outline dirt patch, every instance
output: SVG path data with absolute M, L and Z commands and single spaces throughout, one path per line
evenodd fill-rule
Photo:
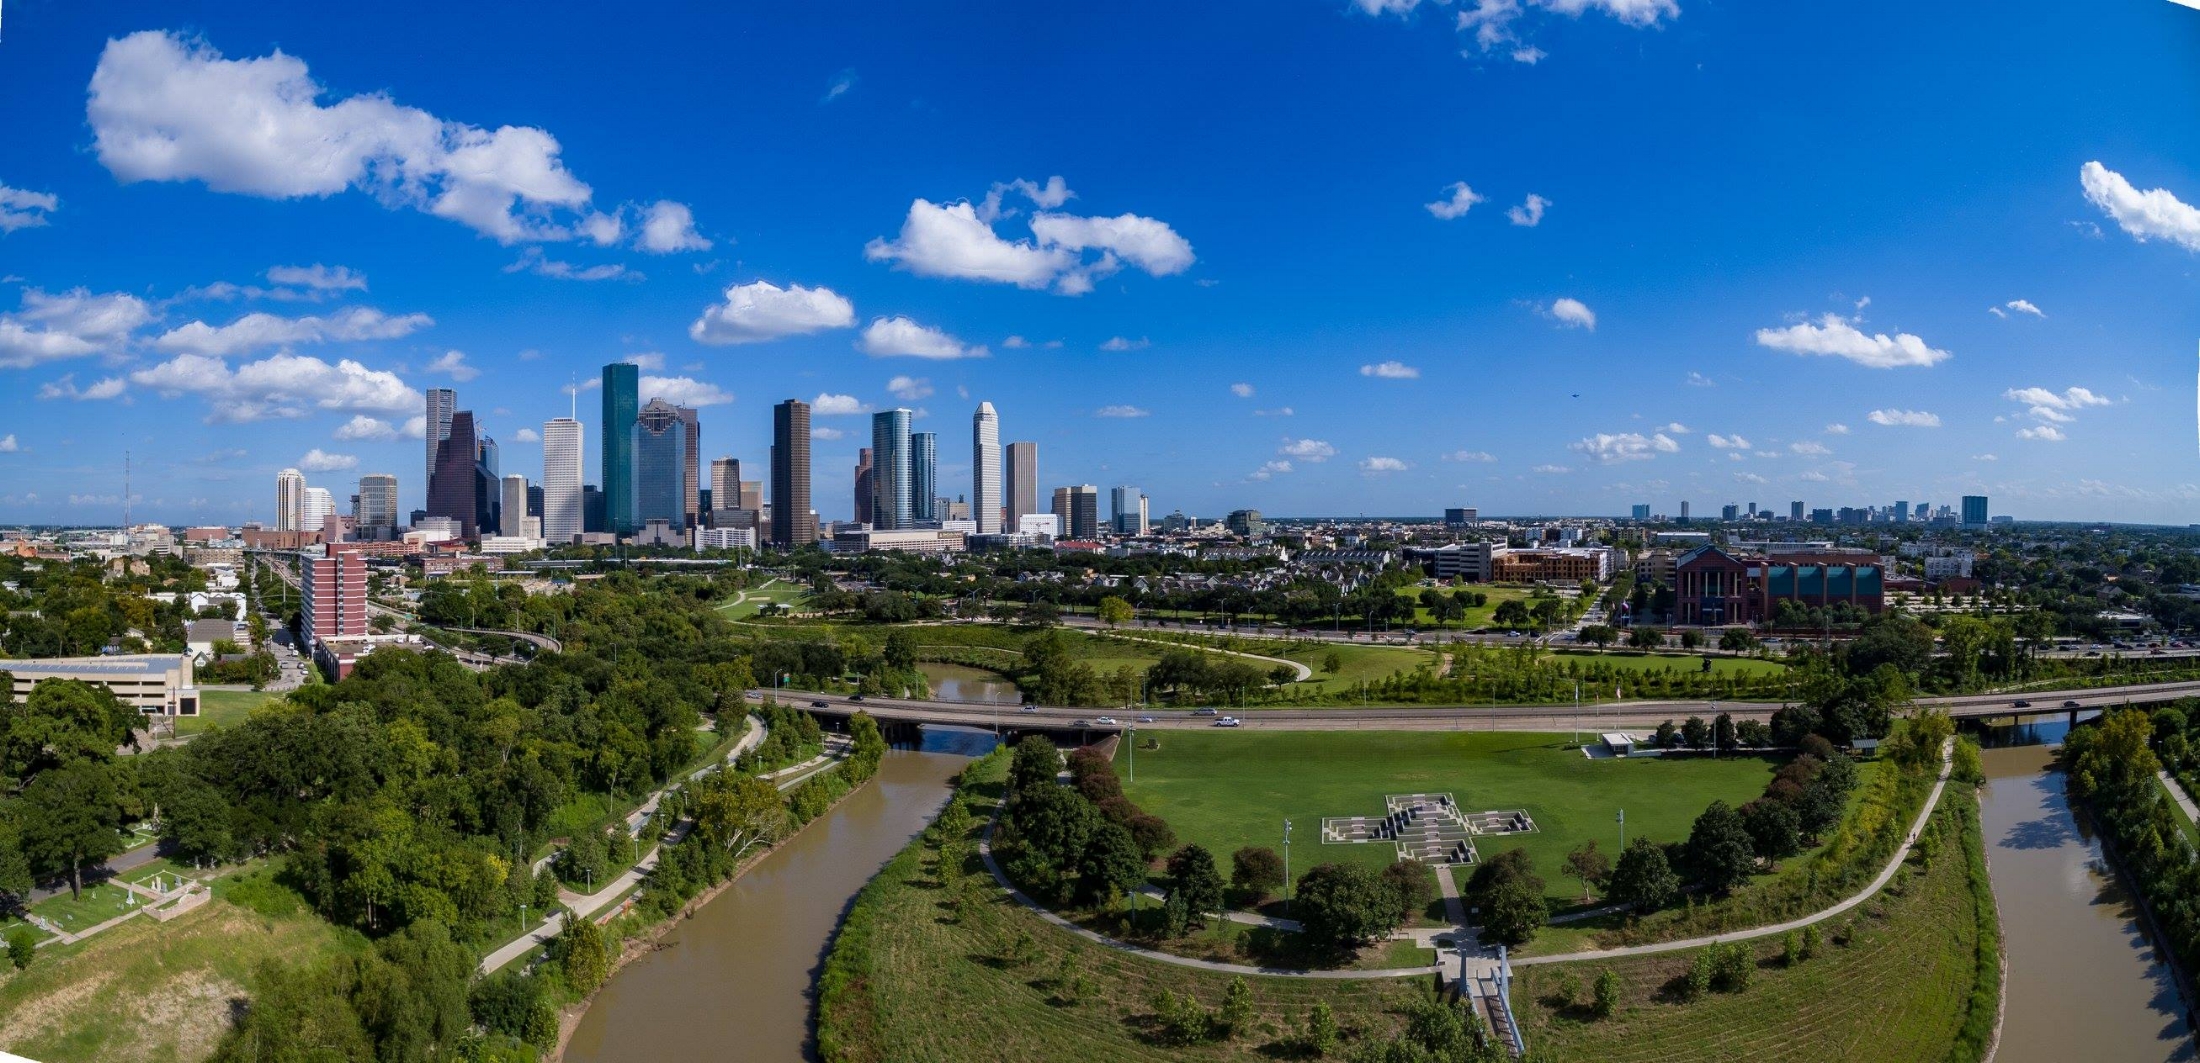
M 118 971 L 106 970 L 37 995 L 17 1008 L 0 1023 L 0 1045 L 18 1045 L 37 1038 L 66 1024 L 87 1002 L 95 999 L 120 976 Z M 34 966 L 31 971 L 13 976 L 18 979 L 34 978 L 43 973 Z

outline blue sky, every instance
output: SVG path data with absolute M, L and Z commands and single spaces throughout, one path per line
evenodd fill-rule
M 407 509 L 421 500 L 420 389 L 452 385 L 503 445 L 506 470 L 540 476 L 539 429 L 604 362 L 639 357 L 657 392 L 701 402 L 705 452 L 764 462 L 772 402 L 833 396 L 847 408 L 911 405 L 942 438 L 942 485 L 968 491 L 968 414 L 982 398 L 1000 409 L 1003 438 L 1039 441 L 1042 483 L 1137 484 L 1161 513 L 1426 514 L 1463 504 L 1491 513 L 1624 514 L 1631 503 L 1865 505 L 1983 493 L 2017 517 L 2189 523 L 2200 509 L 2194 451 L 2195 256 L 2200 254 L 2200 13 L 2159 0 L 2068 4 L 1804 6 L 1673 0 L 1322 0 L 1168 5 L 843 4 L 611 15 L 599 6 L 382 5 L 342 18 L 299 5 L 15 2 L 0 45 L 0 521 L 113 521 L 130 450 L 138 514 L 178 523 L 271 517 L 274 472 L 294 464 L 343 497 L 361 472 L 396 472 Z M 815 494 L 826 517 L 843 517 L 862 417 L 820 415 Z M 594 482 L 596 392 L 580 393 Z

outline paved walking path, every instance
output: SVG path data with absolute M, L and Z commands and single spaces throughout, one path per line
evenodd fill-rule
M 1244 658 L 1288 667 L 1294 670 L 1295 680 L 1301 682 L 1309 680 L 1314 672 L 1309 666 L 1287 659 L 1213 647 L 1142 637 L 1136 635 L 1111 631 L 1106 634 L 1125 640 L 1178 649 L 1190 649 Z
M 1456 927 L 1464 927 L 1467 922 L 1467 916 L 1459 890 L 1454 877 L 1452 867 L 1448 864 L 1439 864 L 1436 869 L 1436 876 L 1440 894 L 1443 901 L 1447 919 Z
M 2188 819 L 2200 825 L 2200 806 L 2196 806 L 2195 801 L 2178 780 L 2165 770 L 2160 770 L 2158 775 L 2162 783 Z

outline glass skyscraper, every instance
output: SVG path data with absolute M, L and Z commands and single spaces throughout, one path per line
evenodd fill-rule
M 628 511 L 636 530 L 650 520 L 665 520 L 673 529 L 686 526 L 686 466 L 688 423 L 675 406 L 655 398 L 642 408 L 630 429 L 631 483 Z
M 912 458 L 909 426 L 912 412 L 904 407 L 876 413 L 873 417 L 873 527 L 884 530 L 905 529 L 913 525 L 912 476 Z
M 811 428 L 809 403 L 790 398 L 774 406 L 773 441 L 769 456 L 770 476 L 771 538 L 773 545 L 790 549 L 809 544 L 817 538 L 811 498 Z
M 942 519 L 937 510 L 937 441 L 935 433 L 912 433 L 910 437 L 912 520 L 919 522 L 928 522 Z
M 607 505 L 607 520 L 612 532 L 629 535 L 641 527 L 633 509 L 633 480 L 632 429 L 638 414 L 638 366 L 624 362 L 605 365 L 602 372 L 602 445 L 600 478 Z

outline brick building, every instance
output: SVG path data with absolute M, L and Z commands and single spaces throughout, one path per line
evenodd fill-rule
M 1854 554 L 1783 554 L 1775 558 L 1759 555 L 1734 555 L 1709 545 L 1684 553 L 1675 563 L 1676 623 L 1707 626 L 1760 624 L 1771 621 L 1781 600 L 1792 600 L 1805 607 L 1826 607 L 1846 603 L 1875 614 L 1883 609 L 1885 574 L 1879 562 Z

